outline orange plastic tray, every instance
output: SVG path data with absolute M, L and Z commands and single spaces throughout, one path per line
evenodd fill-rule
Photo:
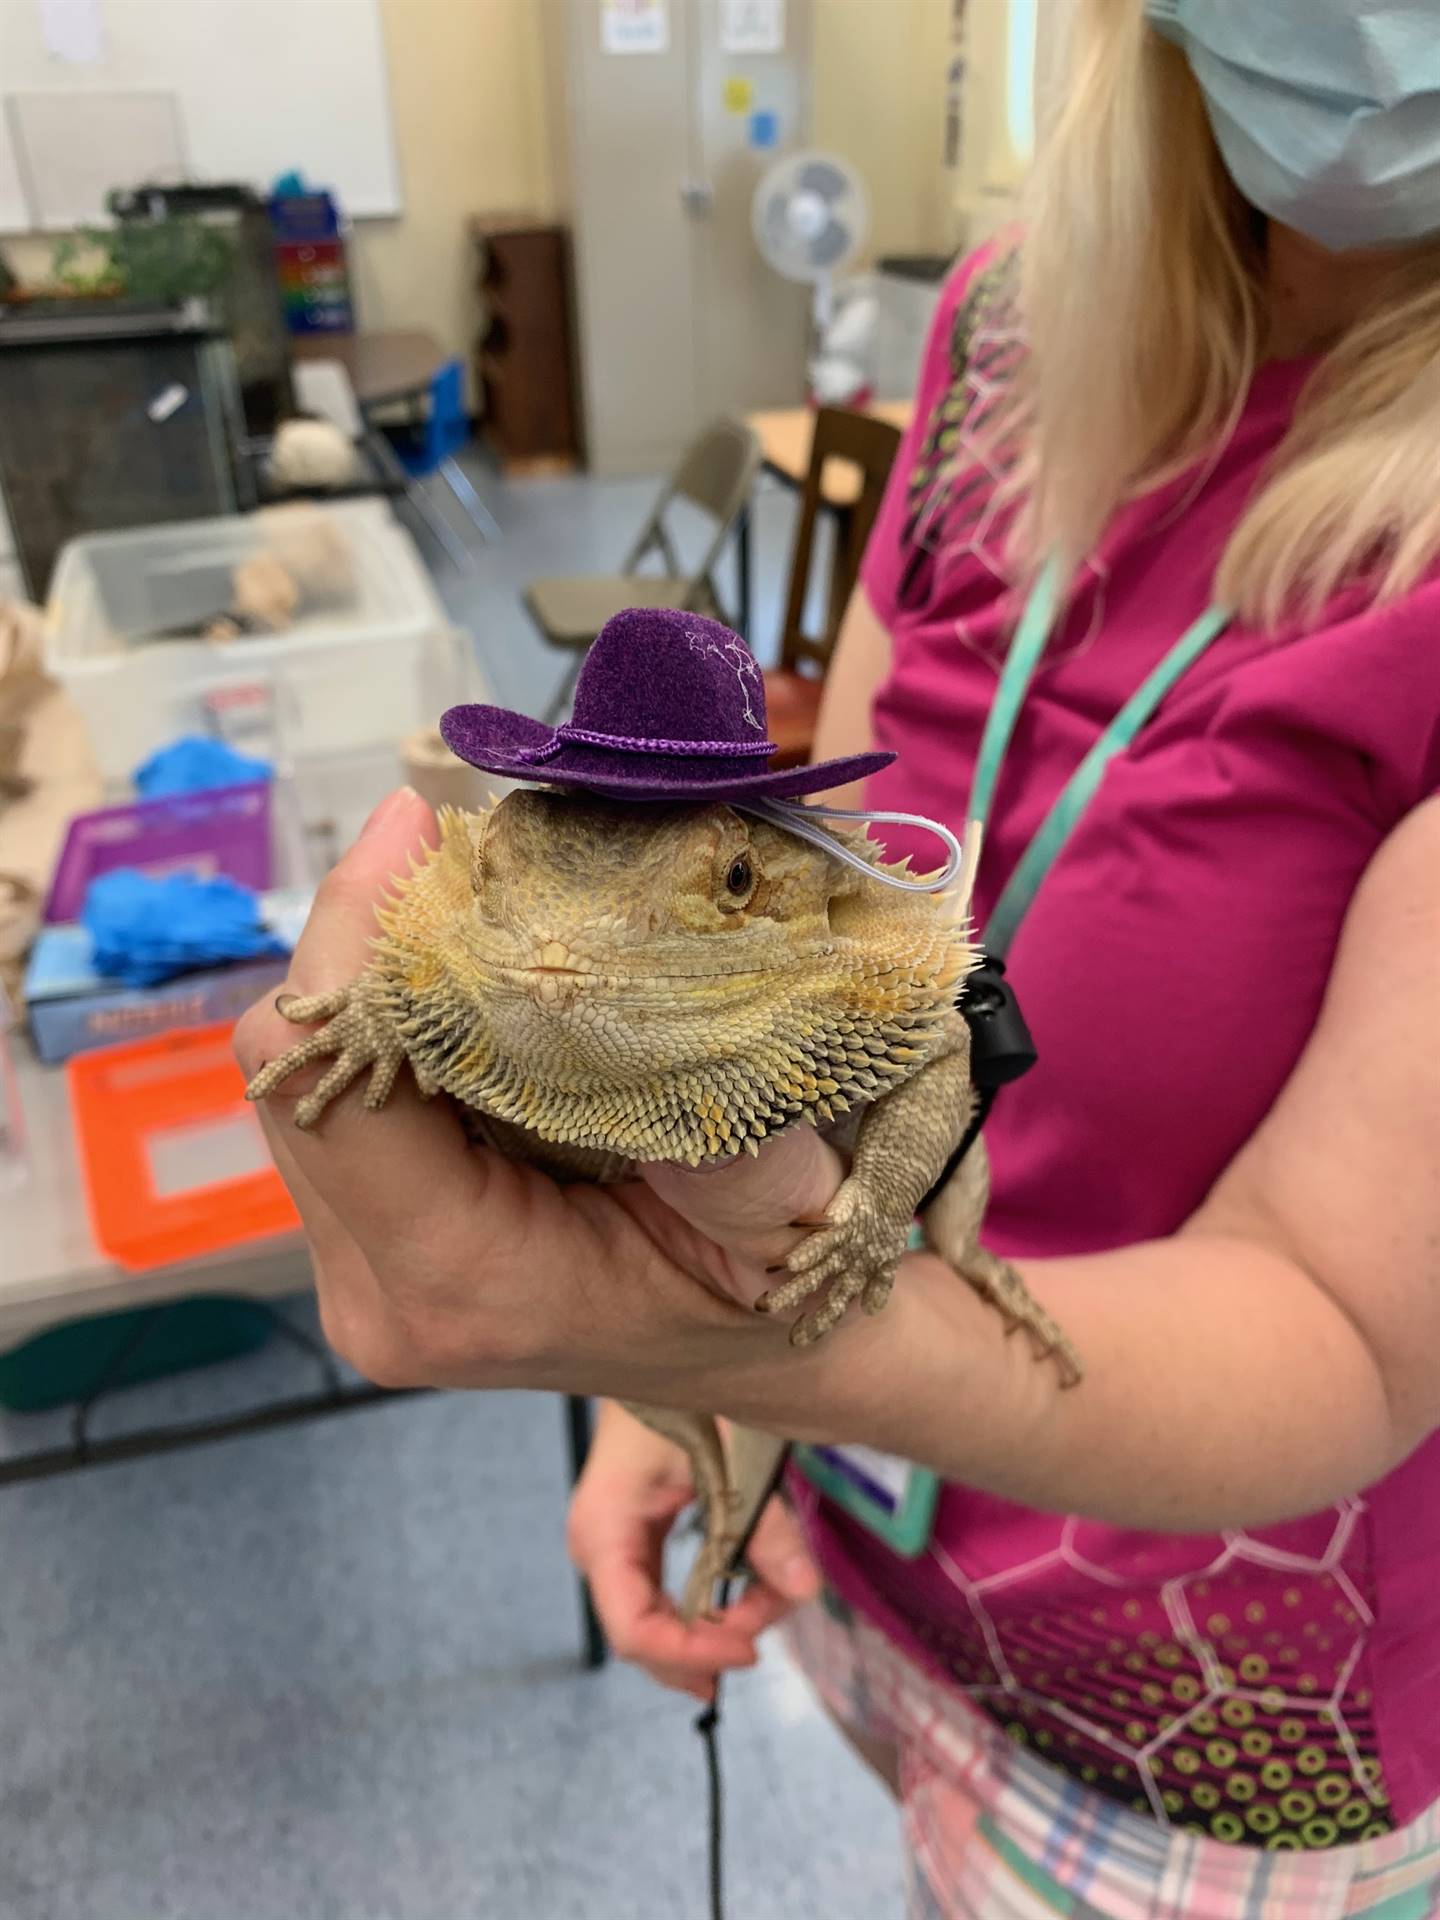
M 244 1100 L 244 1079 L 231 1051 L 232 1023 L 193 1029 L 183 1029 L 75 1056 L 67 1065 L 72 1116 L 94 1238 L 102 1250 L 126 1270 L 139 1271 L 200 1257 L 240 1243 L 281 1235 L 299 1228 L 299 1217 L 266 1149 L 255 1112 Z

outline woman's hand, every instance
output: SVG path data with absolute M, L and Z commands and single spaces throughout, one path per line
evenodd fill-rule
M 558 1186 L 542 1172 L 468 1144 L 454 1110 L 444 1100 L 425 1101 L 405 1075 L 381 1112 L 367 1112 L 354 1091 L 336 1102 L 313 1135 L 293 1125 L 292 1106 L 319 1074 L 298 1073 L 259 1108 L 269 1143 L 296 1202 L 313 1251 L 323 1324 L 335 1349 L 379 1384 L 549 1387 L 711 1411 L 729 1405 L 725 1388 L 743 1377 L 752 1420 L 772 1408 L 778 1432 L 816 1361 L 787 1347 L 786 1328 L 752 1311 L 773 1267 L 804 1234 L 789 1223 L 823 1211 L 842 1178 L 839 1158 L 809 1127 L 790 1130 L 760 1155 L 702 1173 L 664 1165 L 621 1187 Z M 402 791 L 380 807 L 359 842 L 323 883 L 290 969 L 288 990 L 309 996 L 348 984 L 367 962 L 376 901 L 435 826 L 419 797 Z M 250 1010 L 237 1030 L 236 1051 L 248 1076 L 291 1043 L 295 1032 L 268 1001 Z
M 772 1500 L 759 1523 L 746 1557 L 756 1579 L 719 1619 L 682 1623 L 662 1587 L 663 1548 L 678 1516 L 695 1496 L 689 1466 L 682 1452 L 610 1402 L 601 1409 L 589 1457 L 571 1502 L 567 1534 L 571 1558 L 588 1582 L 598 1616 L 615 1654 L 640 1666 L 663 1685 L 709 1702 L 719 1673 L 755 1664 L 757 1637 L 792 1608 L 817 1596 L 821 1581 L 794 1520 L 778 1499 Z

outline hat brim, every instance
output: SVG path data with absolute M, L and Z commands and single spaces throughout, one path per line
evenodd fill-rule
M 459 758 L 487 773 L 629 801 L 666 803 L 743 802 L 747 797 L 787 799 L 830 790 L 875 773 L 895 762 L 895 753 L 873 752 L 782 770 L 737 771 L 735 764 L 676 755 L 626 753 L 568 741 L 557 754 L 542 760 L 531 757 L 553 741 L 552 728 L 518 712 L 482 705 L 466 705 L 446 711 L 440 722 L 441 737 Z

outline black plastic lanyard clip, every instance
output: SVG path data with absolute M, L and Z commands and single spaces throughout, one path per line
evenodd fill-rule
M 981 963 L 967 975 L 956 1005 L 970 1032 L 970 1076 L 978 1098 L 968 1127 L 937 1179 L 916 1210 L 922 1214 L 956 1172 L 985 1124 L 998 1089 L 1021 1077 L 1036 1064 L 1038 1053 L 1000 958 L 982 954 Z
M 1006 974 L 1003 961 L 984 954 L 980 965 L 967 976 L 957 1005 L 970 1030 L 971 1049 L 970 1068 L 972 1081 L 979 1091 L 993 1091 L 1021 1077 L 1036 1064 L 1038 1053 Z

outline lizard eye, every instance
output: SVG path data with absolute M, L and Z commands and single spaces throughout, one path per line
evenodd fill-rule
M 755 893 L 757 881 L 755 862 L 748 852 L 734 854 L 720 871 L 720 880 L 718 904 L 723 912 L 737 912 L 748 906 Z

